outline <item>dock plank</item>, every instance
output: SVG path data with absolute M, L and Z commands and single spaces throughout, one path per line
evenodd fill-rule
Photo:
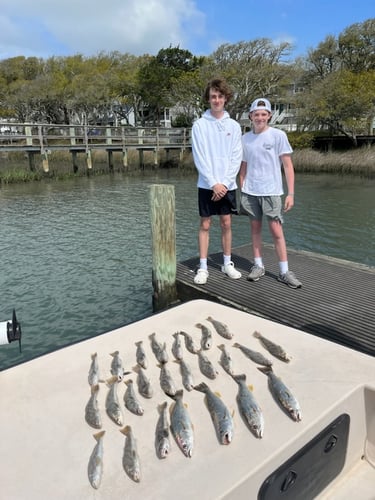
M 267 273 L 257 282 L 249 282 L 246 278 L 252 264 L 251 249 L 248 244 L 232 250 L 232 258 L 236 266 L 242 273 L 240 280 L 232 280 L 221 273 L 222 253 L 216 253 L 209 256 L 209 279 L 206 285 L 195 285 L 193 281 L 194 271 L 200 260 L 196 257 L 177 264 L 177 288 L 179 298 L 182 302 L 198 298 L 215 301 L 303 331 L 357 350 L 375 357 L 375 269 L 363 265 L 302 251 L 288 250 L 289 266 L 303 283 L 302 289 L 293 290 L 277 281 L 278 269 L 276 256 L 272 245 L 265 245 L 263 256 Z

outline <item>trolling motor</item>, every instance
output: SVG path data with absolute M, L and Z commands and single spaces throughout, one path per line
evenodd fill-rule
M 0 323 L 0 345 L 9 344 L 14 341 L 19 341 L 19 350 L 21 353 L 21 339 L 22 333 L 20 324 L 17 320 L 15 311 L 13 308 L 12 320 L 5 321 Z

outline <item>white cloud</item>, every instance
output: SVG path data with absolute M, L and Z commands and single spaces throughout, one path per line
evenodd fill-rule
M 26 56 L 47 57 L 54 55 L 68 55 L 80 53 L 86 55 L 92 55 L 102 52 L 117 51 L 136 55 L 155 54 L 162 48 L 179 45 L 184 49 L 188 49 L 194 37 L 201 37 L 204 31 L 205 15 L 197 8 L 195 0 L 106 0 L 66 0 L 59 2 L 48 0 L 0 0 L 0 59 L 22 55 Z

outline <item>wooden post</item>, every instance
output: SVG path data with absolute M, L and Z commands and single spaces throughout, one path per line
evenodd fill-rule
M 108 150 L 107 152 L 108 156 L 108 163 L 109 171 L 112 172 L 113 172 L 114 169 L 113 154 L 112 150 Z
M 77 155 L 77 151 L 73 151 L 75 150 L 71 151 L 72 156 L 73 172 L 75 173 L 77 172 L 79 167 L 78 166 Z
M 150 213 L 152 240 L 152 273 L 153 295 L 153 308 L 154 312 L 162 310 L 177 302 L 176 275 L 176 242 L 175 219 L 175 194 L 173 185 L 155 185 L 150 185 Z
M 86 154 L 86 162 L 88 171 L 92 170 L 92 159 L 91 150 L 89 149 L 87 149 Z
M 123 166 L 126 170 L 128 167 L 128 153 L 127 148 L 124 147 L 123 149 L 122 158 Z

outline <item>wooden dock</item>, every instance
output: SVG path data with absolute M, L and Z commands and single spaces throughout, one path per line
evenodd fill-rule
M 266 275 L 257 282 L 249 282 L 246 278 L 252 263 L 252 253 L 249 244 L 233 249 L 232 256 L 235 266 L 243 273 L 240 280 L 231 280 L 221 272 L 222 254 L 218 253 L 209 256 L 209 280 L 205 286 L 195 285 L 193 281 L 194 271 L 199 262 L 198 257 L 177 264 L 177 290 L 179 298 L 182 302 L 198 298 L 214 301 L 303 331 L 357 350 L 375 357 L 375 268 L 307 252 L 288 250 L 290 269 L 294 271 L 303 284 L 301 289 L 294 290 L 277 281 L 278 267 L 275 253 L 272 245 L 264 245 L 264 259 L 266 266 Z

